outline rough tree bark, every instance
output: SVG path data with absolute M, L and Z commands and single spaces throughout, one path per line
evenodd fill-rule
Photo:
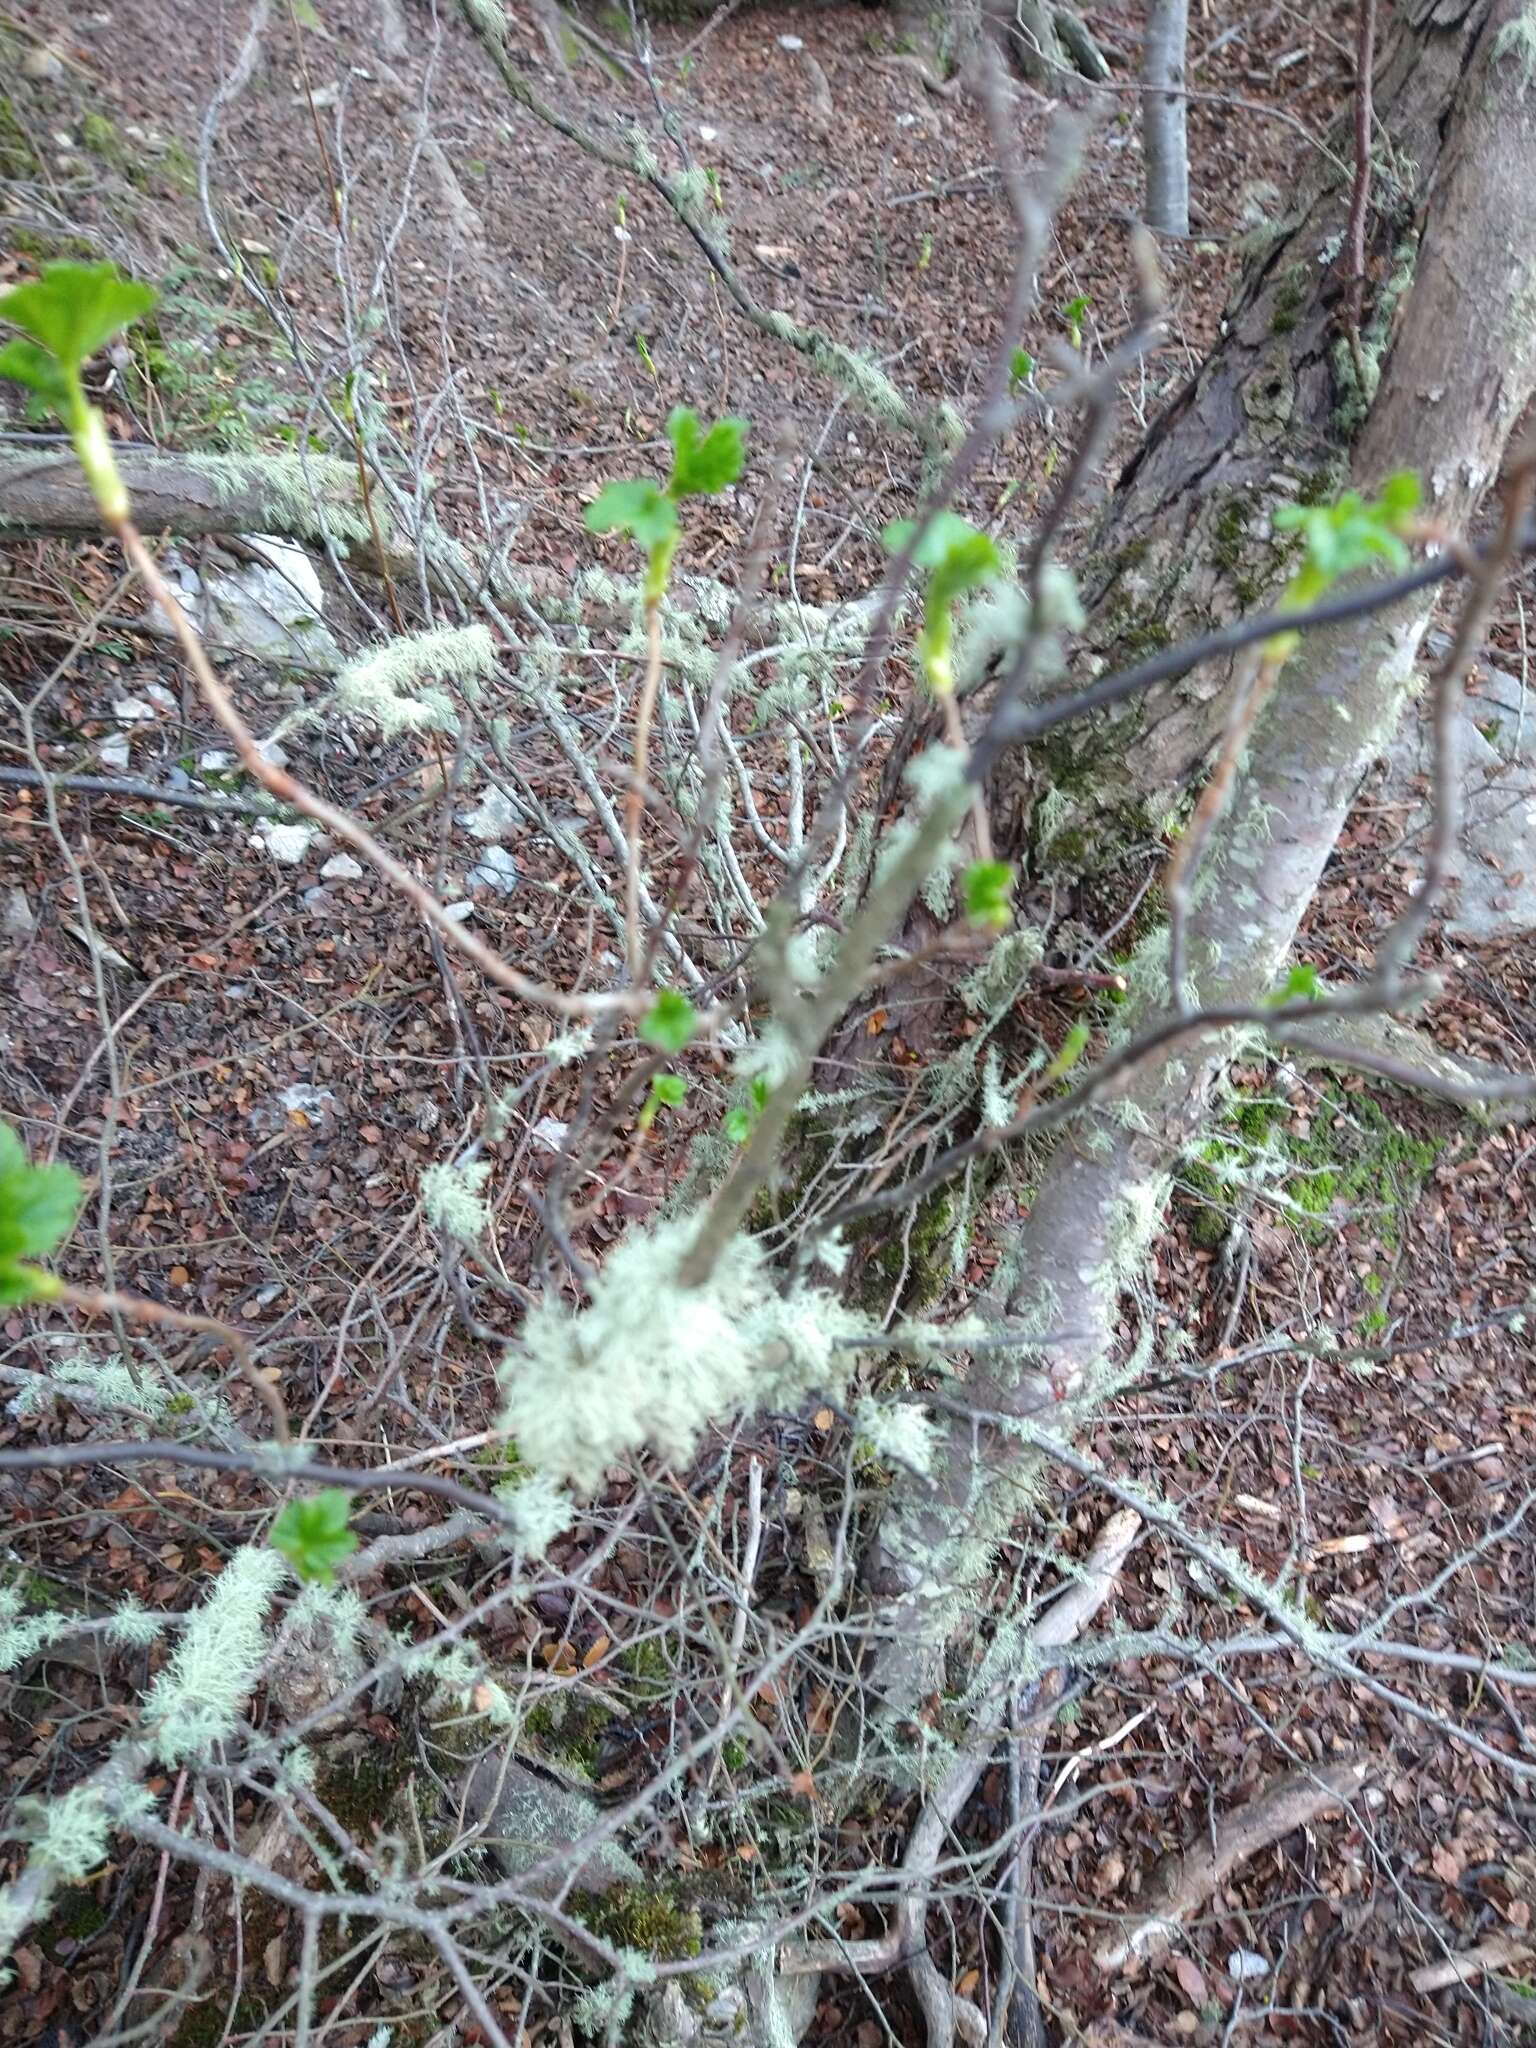
M 1523 0 L 1417 0 L 1395 56 L 1423 73 L 1420 90 L 1399 68 L 1397 146 L 1434 158 L 1414 273 L 1384 347 L 1380 384 L 1348 463 L 1347 479 L 1367 489 L 1401 466 L 1420 472 L 1428 510 L 1452 532 L 1466 529 L 1496 477 L 1510 436 L 1536 393 L 1536 247 L 1516 227 L 1536 206 L 1536 94 L 1498 32 L 1520 16 Z M 1421 593 L 1371 617 L 1307 638 L 1286 667 L 1255 732 L 1229 815 L 1206 860 L 1189 925 L 1188 962 L 1198 1004 L 1258 1005 L 1282 975 L 1296 931 L 1362 778 L 1392 732 L 1409 688 L 1431 601 Z M 1071 1427 L 1118 1368 L 1121 1308 L 1159 1226 L 1172 1166 L 1197 1138 L 1231 1044 L 1208 1037 L 1145 1060 L 1111 1103 L 1101 1103 L 1058 1145 L 1021 1232 L 1004 1309 L 1017 1326 L 1052 1335 L 1049 1347 L 987 1353 L 965 1386 L 974 1410 Z M 1262 498 L 1276 469 L 1292 474 L 1290 449 L 1254 438 L 1253 383 L 1270 396 L 1283 389 L 1306 454 L 1336 451 L 1317 426 L 1330 410 L 1324 303 L 1315 294 L 1285 360 L 1253 320 L 1245 320 L 1153 435 L 1129 475 L 1119 505 L 1187 616 L 1226 567 L 1176 562 L 1149 526 L 1158 505 L 1210 542 L 1198 480 L 1241 477 Z M 881 1669 L 889 1704 L 906 1712 L 932 1681 L 937 1649 L 963 1611 L 989 1536 L 1005 1530 L 1036 1489 L 1039 1459 L 1015 1435 L 963 1417 L 952 1431 L 941 1479 L 931 1490 L 912 1485 L 884 1529 L 878 1584 L 895 1597 L 894 1650 Z M 1193 692 L 1147 725 L 1148 744 L 1163 744 L 1163 773 L 1188 765 L 1206 700 Z M 1152 958 L 1123 1023 L 1135 1035 L 1168 1017 L 1168 989 Z M 1249 309 L 1275 303 L 1269 288 L 1249 289 Z M 1221 446 L 1223 424 L 1237 432 L 1240 454 Z
M 1142 121 L 1146 191 L 1145 219 L 1152 229 L 1182 237 L 1189 231 L 1189 182 L 1185 88 L 1189 0 L 1153 0 L 1148 12 L 1143 55 Z
M 1289 551 L 1272 537 L 1268 514 L 1278 501 L 1324 499 L 1337 489 L 1373 394 L 1359 391 L 1341 319 L 1346 284 L 1341 263 L 1353 172 L 1350 124 L 1346 117 L 1303 175 L 1286 216 L 1252 234 L 1247 268 L 1228 305 L 1221 341 L 1154 425 L 1110 497 L 1081 575 L 1089 619 L 1083 658 L 1103 668 L 1118 668 L 1261 607 L 1285 582 Z M 1490 0 L 1409 0 L 1397 9 L 1377 70 L 1376 107 L 1381 139 L 1373 178 L 1364 345 L 1368 382 L 1375 378 L 1400 329 L 1416 269 L 1425 208 L 1453 138 L 1452 109 L 1490 16 Z M 1221 732 L 1230 668 L 1213 666 L 1148 693 L 1134 708 L 1089 728 L 1073 727 L 1044 751 L 1051 783 L 1104 815 L 1120 806 L 1159 823 Z M 1012 762 L 995 787 L 1000 837 L 1022 843 L 1039 783 L 1041 755 Z M 1497 60 L 1506 88 L 1519 85 L 1520 63 L 1508 55 Z M 1487 324 L 1474 317 L 1464 339 L 1475 348 Z M 1462 346 L 1460 329 L 1439 335 L 1441 350 Z M 1081 687 L 1085 664 L 1078 662 L 1068 687 Z M 1417 461 L 1411 442 L 1398 459 Z

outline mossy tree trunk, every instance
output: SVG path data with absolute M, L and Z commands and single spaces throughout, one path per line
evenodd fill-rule
M 1344 328 L 1345 281 L 1341 256 L 1354 174 L 1347 115 L 1312 159 L 1287 213 L 1250 234 L 1247 266 L 1227 308 L 1222 339 L 1157 420 L 1117 482 L 1081 575 L 1090 624 L 1064 689 L 1265 606 L 1286 579 L 1289 551 L 1270 534 L 1270 513 L 1278 502 L 1327 498 L 1348 468 L 1414 279 L 1425 205 L 1451 148 L 1466 146 L 1450 116 L 1469 63 L 1502 16 L 1489 0 L 1410 0 L 1399 7 L 1376 70 L 1377 142 L 1371 174 L 1366 306 L 1360 345 L 1368 388 L 1362 393 Z M 1220 734 L 1230 669 L 1212 665 L 1158 689 L 1105 725 L 1061 734 L 1045 750 L 1050 781 L 1105 811 L 1136 805 L 1155 821 L 1165 815 Z M 994 791 L 1001 838 L 1022 847 L 1033 804 L 1045 786 L 1040 754 L 1006 763 Z M 1470 307 L 1464 325 L 1438 338 L 1444 351 L 1477 345 L 1478 314 Z M 1409 439 L 1391 459 L 1416 468 L 1419 454 Z
M 1380 362 L 1380 379 L 1340 480 L 1364 491 L 1401 466 L 1421 471 L 1427 510 L 1451 532 L 1465 531 L 1495 480 L 1511 436 L 1536 397 L 1536 245 L 1517 227 L 1536 207 L 1536 84 L 1503 54 L 1525 0 L 1474 0 L 1474 5 L 1419 2 L 1407 24 L 1441 97 L 1419 258 Z M 1363 775 L 1393 734 L 1435 598 L 1421 591 L 1380 612 L 1306 637 L 1285 667 L 1254 731 L 1243 771 L 1192 895 L 1186 955 L 1193 1009 L 1262 1005 L 1275 986 Z M 1127 1377 L 1120 1323 L 1125 1292 L 1136 1289 L 1164 1210 L 1172 1168 L 1197 1140 L 1232 1047 L 1227 1035 L 1205 1033 L 1149 1057 L 1058 1145 L 1019 1233 L 1004 1308 L 1018 1330 L 1050 1333 L 1048 1345 L 987 1353 L 966 1383 L 972 1410 L 1062 1432 L 1084 1426 L 1105 1388 Z M 967 1588 L 986 1578 L 990 1545 L 1029 1504 L 1041 1460 L 1026 1440 L 962 1414 L 954 1423 L 937 1485 L 905 1488 L 903 1505 L 887 1519 L 875 1582 L 895 1603 L 881 1676 L 888 1703 L 906 1712 L 931 1682 L 938 1648 L 967 1610 Z M 1219 431 L 1223 418 L 1243 442 L 1238 473 L 1261 493 L 1286 451 L 1252 441 L 1253 415 L 1226 373 L 1235 360 L 1257 377 L 1279 359 L 1241 323 L 1127 475 L 1117 512 L 1140 521 L 1178 510 L 1193 530 L 1210 516 L 1197 487 L 1228 459 Z M 1316 433 L 1326 374 L 1325 306 L 1306 304 L 1287 358 L 1296 431 Z M 1166 938 L 1156 933 L 1143 952 L 1118 1024 L 1132 1041 L 1170 1019 Z M 1167 578 L 1172 631 L 1186 630 L 1194 570 L 1176 568 L 1178 541 L 1148 538 L 1148 556 Z M 1215 439 L 1197 417 L 1205 402 L 1215 406 Z M 1339 442 L 1319 436 L 1312 444 L 1338 458 Z

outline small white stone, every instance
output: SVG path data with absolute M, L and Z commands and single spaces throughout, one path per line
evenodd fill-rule
M 792 52 L 799 51 L 804 48 L 803 39 L 790 33 L 778 36 L 777 40 L 779 47 Z
M 503 846 L 491 845 L 486 847 L 479 861 L 467 871 L 466 884 L 469 888 L 488 888 L 501 895 L 509 894 L 518 886 L 519 874 L 515 860 Z
M 145 686 L 144 695 L 149 702 L 160 710 L 170 713 L 176 712 L 179 708 L 176 696 L 163 685 L 158 683 L 150 683 Z
M 140 698 L 120 697 L 112 701 L 112 714 L 120 723 L 131 723 L 153 721 L 156 714 L 153 706 Z
M 280 769 L 287 767 L 289 757 L 280 743 L 274 739 L 265 739 L 257 742 L 257 751 L 270 766 Z
M 198 757 L 198 770 L 205 772 L 226 772 L 232 766 L 234 757 L 226 751 L 213 749 L 202 752 Z
M 700 124 L 698 131 L 701 139 L 707 143 L 711 143 L 717 139 L 718 131 L 715 127 L 707 124 Z
M 459 814 L 459 821 L 475 839 L 486 843 L 499 841 L 518 821 L 518 809 L 499 786 L 491 785 L 486 790 L 479 804 L 472 810 Z
M 330 881 L 349 881 L 359 879 L 365 872 L 363 866 L 348 853 L 338 853 L 325 862 L 320 871 L 322 879 Z
M 453 923 L 465 923 L 473 916 L 474 905 L 467 900 L 443 906 L 443 916 Z
M 534 1146 L 546 1152 L 558 1154 L 564 1149 L 564 1143 L 569 1131 L 569 1123 L 550 1116 L 546 1116 L 539 1119 L 531 1129 L 530 1138 Z
M 130 757 L 130 743 L 126 734 L 116 734 L 103 741 L 97 749 L 98 758 L 101 765 L 119 772 L 128 769 Z
M 279 823 L 266 819 L 259 819 L 252 836 L 253 841 L 274 860 L 284 865 L 298 865 L 305 859 L 317 835 L 317 828 L 306 822 Z
M 1266 1959 L 1253 1951 L 1239 1948 L 1230 1953 L 1227 1962 L 1227 1973 L 1236 1982 L 1254 1981 L 1264 1978 L 1269 1974 L 1270 1966 Z

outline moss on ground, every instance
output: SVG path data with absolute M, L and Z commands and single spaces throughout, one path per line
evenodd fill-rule
M 598 1698 L 572 1690 L 556 1693 L 536 1704 L 524 1718 L 519 1733 L 519 1751 L 533 1758 L 543 1756 L 590 1779 L 596 1777 L 602 1740 L 616 1717 L 614 1709 Z
M 1228 1234 L 1233 1191 L 1252 1176 L 1261 1154 L 1268 1160 L 1263 1179 L 1289 1203 L 1289 1220 L 1307 1243 L 1320 1244 L 1335 1235 L 1337 1213 L 1367 1216 L 1385 1249 L 1396 1250 L 1401 1245 L 1405 1220 L 1442 1154 L 1443 1144 L 1402 1129 L 1387 1106 L 1368 1093 L 1348 1091 L 1334 1082 L 1316 1099 L 1305 1137 L 1290 1128 L 1291 1106 L 1269 1095 L 1238 1093 L 1232 1100 L 1222 1129 L 1208 1139 L 1179 1175 L 1183 1192 L 1193 1201 L 1188 1225 L 1193 1243 L 1214 1250 Z
M 569 1909 L 589 1930 L 616 1946 L 633 1949 L 655 1961 L 682 1961 L 699 1955 L 703 1947 L 703 1925 L 698 1906 L 689 1902 L 681 1885 L 664 1879 L 653 1882 L 615 1885 L 603 1893 L 573 1892 Z

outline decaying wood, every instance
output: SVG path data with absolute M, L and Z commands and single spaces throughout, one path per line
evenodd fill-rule
M 307 498 L 274 487 L 269 469 L 259 460 L 241 457 L 189 457 L 145 449 L 120 449 L 114 455 L 142 532 L 186 537 L 267 532 L 299 540 L 320 540 L 328 533 L 344 534 L 361 527 L 364 515 L 357 496 L 356 473 L 347 465 L 317 457 L 311 468 Z M 0 449 L 0 536 L 101 534 L 102 518 L 71 447 L 12 441 Z M 376 562 L 370 542 L 342 540 L 342 552 L 361 566 Z M 402 547 L 388 551 L 392 574 L 412 567 L 414 555 Z
M 1494 1935 L 1470 1949 L 1413 1972 L 1409 1980 L 1412 1990 L 1422 1995 L 1473 1982 L 1486 1973 L 1525 1963 L 1535 1951 L 1530 1937 Z
M 1344 1804 L 1365 1784 L 1371 1767 L 1367 1761 L 1352 1759 L 1345 1763 L 1286 1774 L 1221 1823 L 1213 1840 L 1203 1838 L 1169 1860 L 1152 1889 L 1146 1909 L 1095 1949 L 1095 1960 L 1105 1972 L 1118 1971 L 1134 1960 L 1147 1960 L 1164 1953 L 1180 1929 L 1242 1864 L 1290 1833 Z

